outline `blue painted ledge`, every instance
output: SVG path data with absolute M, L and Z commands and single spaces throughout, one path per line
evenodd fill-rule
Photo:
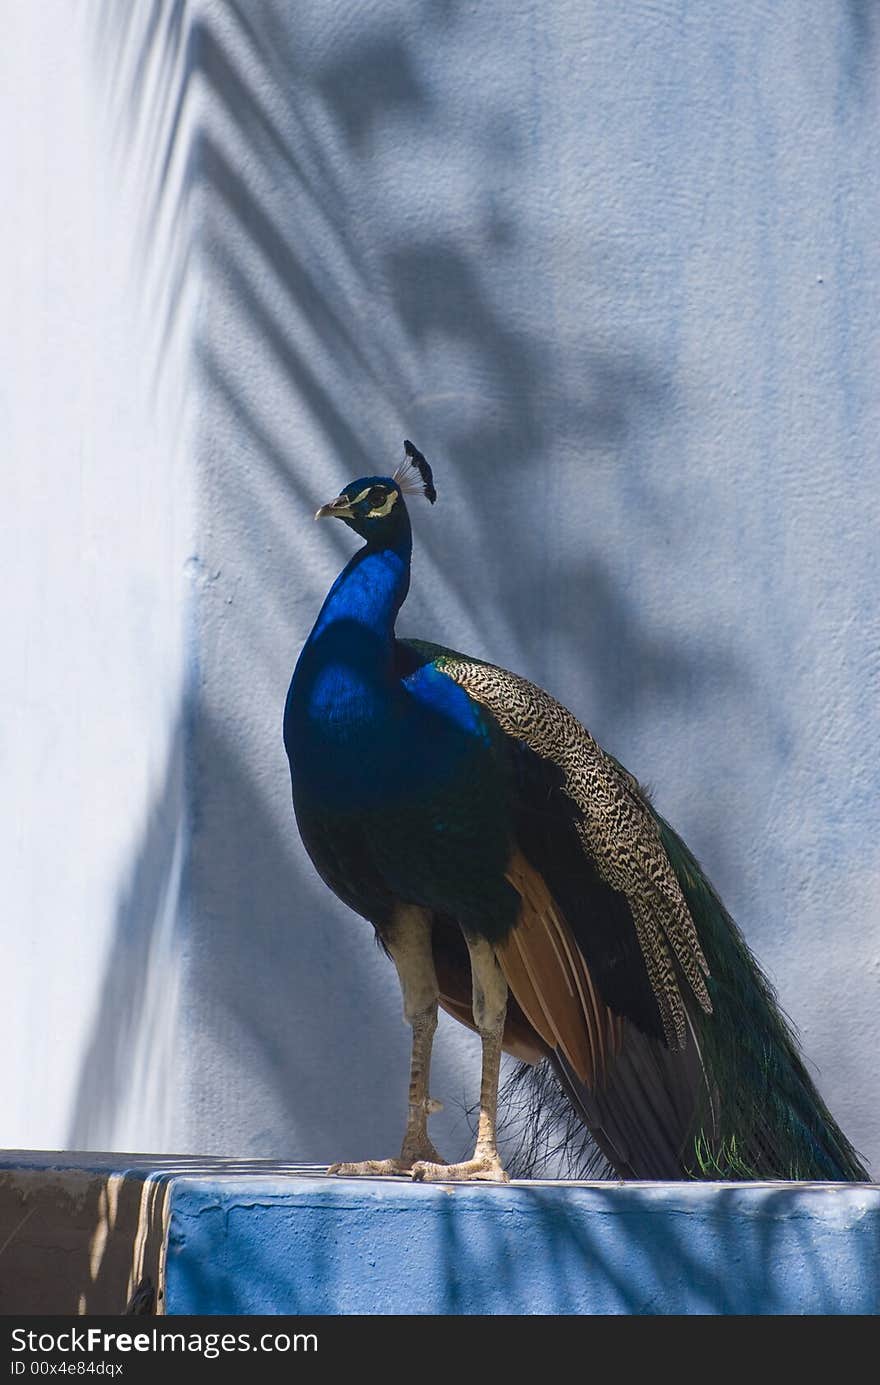
M 251 1161 L 149 1158 L 144 1156 L 9 1153 L 0 1163 L 0 1313 L 37 1312 L 122 1313 L 134 1298 L 139 1309 L 174 1314 L 578 1314 L 875 1314 L 880 1306 L 880 1189 L 877 1185 L 520 1183 L 508 1185 L 415 1185 L 396 1179 L 329 1179 L 317 1168 Z

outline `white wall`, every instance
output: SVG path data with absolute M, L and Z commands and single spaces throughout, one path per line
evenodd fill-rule
M 833 1109 L 861 1150 L 880 1159 L 875 1049 L 880 1005 L 877 660 L 878 213 L 877 24 L 871 4 L 617 7 L 566 0 L 549 5 L 369 4 L 146 0 L 87 7 L 91 66 L 85 75 L 71 52 L 66 6 L 20 17 L 12 101 L 38 111 L 33 147 L 20 151 L 20 257 L 40 239 L 64 291 L 46 300 L 36 264 L 16 276 L 13 423 L 21 628 L 6 647 L 32 651 L 13 664 L 19 713 L 11 781 L 29 824 L 15 849 L 15 1017 L 5 1020 L 24 1052 L 15 1140 L 53 1142 L 62 1105 L 70 1140 L 317 1159 L 386 1151 L 398 1138 L 408 1053 L 394 980 L 364 925 L 326 895 L 296 841 L 279 726 L 289 670 L 352 536 L 311 524 L 311 512 L 346 480 L 396 462 L 402 436 L 412 436 L 435 464 L 439 505 L 416 515 L 416 574 L 401 628 L 500 660 L 548 685 L 643 779 L 703 860 L 778 986 Z M 467 1142 L 462 1107 L 474 1098 L 474 1040 L 445 1025 L 434 1087 L 449 1109 L 438 1124 L 449 1153 Z M 168 1110 L 128 1117 L 126 1071 L 153 1050 L 152 1032 L 166 1035 L 157 1084 Z M 51 983 L 60 1009 L 52 1083 L 39 995 Z M 170 400 L 192 371 L 191 432 L 178 430 Z M 178 1030 L 166 995 L 167 953 L 183 966 Z M 140 358 L 151 349 L 165 381 L 165 403 L 149 395 Z M 174 861 L 185 862 L 185 908 L 141 904 L 174 893 Z M 74 487 L 71 436 L 86 429 L 94 441 Z M 173 853 L 184 783 L 192 830 Z M 100 764 L 100 812 L 82 805 Z M 176 220 L 175 173 L 191 195 Z M 64 737 L 73 703 L 80 734 Z M 160 205 L 164 240 L 149 229 Z
M 127 42 L 119 43 L 99 8 L 43 0 L 5 7 L 0 77 L 0 154 L 5 195 L 2 223 L 2 495 L 4 580 L 0 752 L 3 791 L 0 1040 L 4 1054 L 0 1139 L 5 1146 L 64 1146 L 70 1142 L 165 1147 L 181 1124 L 171 1105 L 177 954 L 170 938 L 179 917 L 180 872 L 186 840 L 180 707 L 185 681 L 186 560 L 190 535 L 191 449 L 187 441 L 186 397 L 192 354 L 191 277 L 173 285 L 186 227 L 177 154 L 162 182 L 157 167 L 167 133 L 167 77 L 156 58 L 138 73 L 135 60 L 150 6 L 130 6 Z M 116 1043 L 108 1049 L 99 1040 L 111 1015 Z

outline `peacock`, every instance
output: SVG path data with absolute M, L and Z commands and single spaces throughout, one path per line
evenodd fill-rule
M 866 1179 L 863 1163 L 822 1102 L 770 985 L 698 862 L 634 777 L 553 697 L 523 677 L 440 645 L 395 637 L 395 623 L 410 584 L 412 533 L 405 497 L 419 493 L 435 503 L 432 468 L 411 441 L 404 440 L 404 459 L 393 475 L 362 476 L 316 513 L 344 521 L 364 542 L 332 585 L 292 673 L 283 726 L 298 832 L 318 873 L 339 899 L 370 922 L 397 971 L 412 1042 L 407 1123 L 398 1156 L 330 1166 L 341 1175 L 403 1174 L 417 1181 L 508 1180 L 498 1149 L 499 1083 L 502 1050 L 522 1061 L 513 1079 L 530 1122 L 532 1154 L 539 1129 L 562 1116 L 571 1140 L 600 1160 L 610 1176 L 635 1179 Z M 446 1164 L 429 1138 L 429 1072 L 439 1007 L 480 1035 L 482 1058 L 476 1142 L 471 1159 Z

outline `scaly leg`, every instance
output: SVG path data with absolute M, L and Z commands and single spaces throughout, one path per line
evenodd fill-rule
M 404 1017 L 412 1028 L 412 1048 L 407 1125 L 399 1158 L 333 1164 L 327 1172 L 347 1176 L 402 1174 L 409 1173 L 416 1161 L 432 1161 L 434 1166 L 443 1167 L 443 1161 L 427 1135 L 427 1117 L 440 1107 L 428 1098 L 431 1053 L 438 1012 L 438 986 L 432 954 L 430 915 L 414 905 L 398 908 L 389 935 L 385 941 L 397 969 L 403 995 Z
M 508 989 L 506 981 L 496 960 L 492 946 L 484 939 L 465 933 L 471 963 L 473 992 L 473 1014 L 482 1042 L 482 1065 L 478 1132 L 474 1155 L 470 1160 L 457 1164 L 445 1165 L 439 1162 L 421 1160 L 412 1166 L 412 1178 L 417 1181 L 460 1181 L 471 1180 L 509 1182 L 501 1163 L 496 1144 L 497 1101 L 503 1033 L 506 1013 Z

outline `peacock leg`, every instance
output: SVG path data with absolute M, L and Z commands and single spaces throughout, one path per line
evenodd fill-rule
M 465 933 L 471 963 L 474 1019 L 482 1041 L 482 1061 L 479 1120 L 476 1145 L 472 1159 L 460 1163 L 445 1165 L 435 1161 L 419 1161 L 412 1166 L 412 1178 L 417 1181 L 509 1181 L 497 1153 L 496 1132 L 499 1074 L 508 992 L 507 983 L 496 960 L 492 945 L 483 938 Z
M 434 966 L 431 942 L 431 920 L 427 912 L 413 905 L 397 909 L 391 930 L 384 940 L 398 972 L 403 998 L 404 1016 L 412 1029 L 412 1047 L 407 1124 L 399 1158 L 333 1164 L 327 1172 L 347 1176 L 402 1174 L 409 1173 L 417 1161 L 431 1161 L 435 1167 L 443 1167 L 443 1161 L 428 1137 L 427 1124 L 428 1114 L 440 1107 L 429 1098 L 429 1081 L 432 1046 L 437 1023 L 439 990 Z

